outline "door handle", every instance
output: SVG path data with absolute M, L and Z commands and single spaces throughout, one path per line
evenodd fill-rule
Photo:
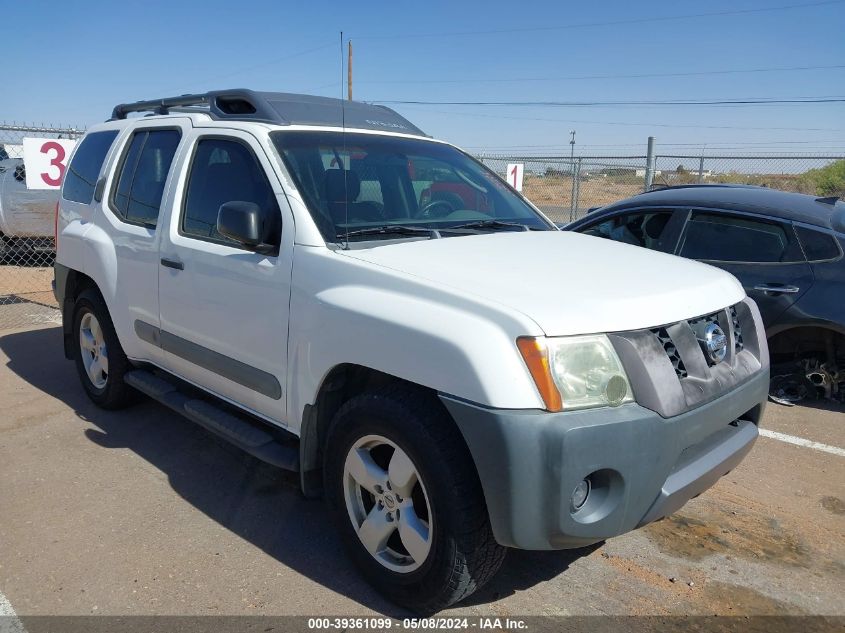
M 184 270 L 184 265 L 181 261 L 168 259 L 162 257 L 160 261 L 162 266 L 173 269 L 178 270 Z
M 753 287 L 754 290 L 770 293 L 785 294 L 794 294 L 800 291 L 799 287 L 792 285 L 768 284 L 758 284 Z

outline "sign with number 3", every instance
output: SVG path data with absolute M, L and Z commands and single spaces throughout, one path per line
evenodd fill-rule
M 58 189 L 62 182 L 67 166 L 67 161 L 77 141 L 65 139 L 23 138 L 24 161 L 26 176 L 26 185 L 28 189 Z

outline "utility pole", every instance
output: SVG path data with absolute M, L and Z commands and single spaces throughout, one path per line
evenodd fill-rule
M 348 92 L 348 100 L 352 102 L 353 88 L 353 65 L 352 43 L 350 39 L 348 42 L 348 53 L 347 70 L 348 78 L 347 76 Z
M 654 148 L 655 138 L 652 136 L 648 136 L 646 164 L 645 174 L 644 191 L 649 191 L 652 186 L 655 173 L 655 162 Z

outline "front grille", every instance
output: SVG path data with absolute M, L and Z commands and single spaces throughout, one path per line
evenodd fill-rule
M 666 354 L 673 366 L 676 374 L 680 378 L 686 378 L 688 373 L 679 353 L 677 348 L 665 327 L 659 327 L 651 330 L 659 340 Z
M 624 365 L 638 403 L 668 418 L 682 413 L 721 396 L 760 371 L 765 354 L 762 327 L 752 302 L 746 299 L 736 305 L 710 314 L 647 329 L 619 332 L 608 335 Z M 718 362 L 708 357 L 698 337 L 706 334 L 710 323 L 716 323 L 727 337 L 729 344 L 725 357 Z
M 677 326 L 682 324 L 687 326 L 693 333 L 701 331 L 703 327 L 710 323 L 718 324 L 724 330 L 730 329 L 733 333 L 734 347 L 733 354 L 737 354 L 744 349 L 741 324 L 738 312 L 734 305 L 724 310 L 662 327 L 652 328 L 651 332 L 656 336 L 672 365 L 678 378 L 683 379 L 688 378 L 690 371 L 690 364 L 697 365 L 689 354 L 704 355 L 697 342 L 694 346 L 673 340 L 670 330 L 678 335 Z M 687 343 L 692 342 L 686 336 Z M 725 334 L 730 335 L 726 330 Z
M 735 306 L 730 306 L 730 313 L 734 335 L 734 346 L 737 353 L 743 350 L 743 345 L 742 330 Z
M 688 320 L 689 325 L 694 328 L 701 323 L 714 323 L 718 324 L 718 319 L 719 313 L 715 313 L 697 318 Z

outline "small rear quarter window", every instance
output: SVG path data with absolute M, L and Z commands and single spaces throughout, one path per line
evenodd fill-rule
M 117 130 L 110 130 L 90 134 L 85 137 L 76 151 L 66 173 L 62 188 L 62 197 L 66 200 L 88 204 L 92 201 L 97 180 L 105 158 L 117 134 Z
M 840 256 L 840 250 L 834 237 L 828 233 L 800 226 L 795 226 L 796 231 L 800 241 L 806 257 L 807 261 L 820 261 L 834 259 Z

